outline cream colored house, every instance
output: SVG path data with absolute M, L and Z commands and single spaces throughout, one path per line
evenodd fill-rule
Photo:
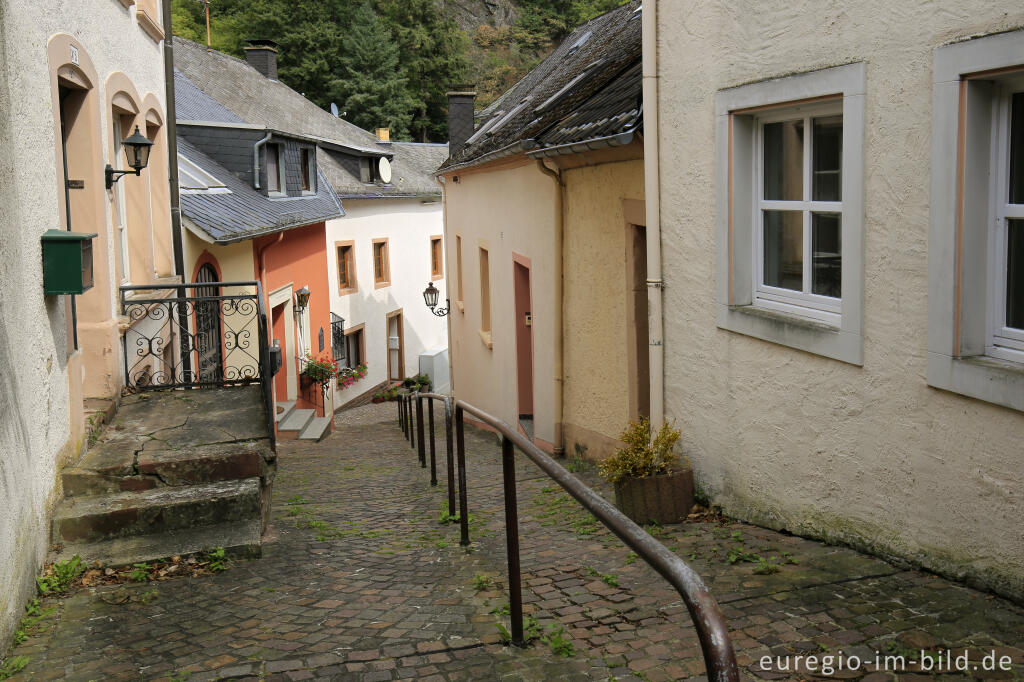
M 1 0 L 0 9 L 0 229 L 0 500 L 0 641 L 7 641 L 27 598 L 34 593 L 34 579 L 48 550 L 49 514 L 61 495 L 58 470 L 81 452 L 85 439 L 85 411 L 95 405 L 108 408 L 119 399 L 124 380 L 120 337 L 130 322 L 120 317 L 119 286 L 173 281 L 174 271 L 170 220 L 161 19 L 159 0 L 90 0 L 73 12 L 66 3 L 45 0 L 31 3 Z M 44 296 L 41 245 L 42 233 L 55 229 L 98 235 L 92 240 L 94 286 L 79 296 Z M 106 190 L 104 167 L 127 168 L 122 142 L 136 130 L 154 142 L 148 167 L 138 175 L 126 175 Z
M 546 61 L 479 115 L 479 125 L 471 125 L 472 93 L 458 90 L 450 95 L 452 156 L 439 172 L 444 182 L 446 243 L 453 394 L 516 426 L 546 450 L 603 458 L 615 448 L 615 438 L 629 420 L 649 411 L 646 270 L 647 251 L 642 133 L 639 0 L 579 26 Z
M 892 556 L 1020 600 L 1024 594 L 1024 145 L 1024 9 L 1018 2 L 864 2 L 834 5 L 812 2 L 748 4 L 644 2 L 647 134 L 659 144 L 646 158 L 649 186 L 661 201 L 649 203 L 649 226 L 659 225 L 664 285 L 664 418 L 677 423 L 699 483 L 731 516 Z

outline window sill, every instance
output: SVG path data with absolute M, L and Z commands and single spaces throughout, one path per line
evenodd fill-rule
M 483 344 L 489 349 L 493 349 L 492 335 L 490 331 L 477 330 Z
M 440 280 L 444 278 L 444 275 L 440 273 L 436 274 L 432 274 L 431 277 L 431 281 L 435 281 Z
M 119 0 L 119 1 L 125 8 L 129 8 L 135 4 L 135 0 Z
M 161 42 L 164 38 L 164 33 L 161 25 L 156 17 L 150 17 L 148 11 L 140 7 L 137 13 L 137 20 L 139 25 L 148 36 L 157 43 Z
M 465 312 L 465 306 L 464 301 L 459 300 L 455 300 L 455 304 L 458 309 L 460 313 L 464 314 Z
M 339 296 L 344 296 L 352 294 L 357 293 L 358 289 L 357 287 L 352 287 L 350 288 L 344 288 L 339 290 Z
M 859 334 L 815 320 L 751 305 L 735 306 L 720 304 L 718 312 L 718 327 L 726 330 L 856 365 L 863 365 L 862 338 Z
M 927 364 L 927 383 L 932 387 L 949 391 L 1019 411 L 1024 411 L 1024 364 L 987 356 L 956 358 L 929 350 Z
M 379 289 L 391 286 L 391 282 L 389 281 L 378 281 L 376 282 L 375 283 L 375 289 Z

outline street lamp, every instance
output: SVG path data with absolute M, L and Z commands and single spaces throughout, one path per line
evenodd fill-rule
M 301 314 L 308 306 L 308 302 L 311 294 L 310 290 L 305 285 L 303 288 L 297 291 L 295 295 L 296 299 L 296 306 Z
M 435 316 L 442 317 L 448 315 L 450 308 L 450 302 L 446 297 L 446 306 L 449 307 L 435 309 L 437 305 L 439 296 L 439 290 L 430 282 L 423 293 L 424 299 L 427 306 Z
M 113 185 L 121 176 L 133 173 L 138 176 L 148 164 L 149 157 L 153 142 L 148 139 L 140 133 L 139 126 L 136 126 L 135 132 L 122 142 L 128 164 L 131 170 L 116 170 L 108 163 L 105 168 L 106 189 L 111 189 Z

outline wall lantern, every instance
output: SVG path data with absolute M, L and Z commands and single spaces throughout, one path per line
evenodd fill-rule
M 148 164 L 149 157 L 153 142 L 148 139 L 140 133 L 139 126 L 136 126 L 135 132 L 122 142 L 128 164 L 132 170 L 116 170 L 109 164 L 105 167 L 106 189 L 111 189 L 113 185 L 121 176 L 132 173 L 138 176 Z
M 296 306 L 300 313 L 308 307 L 308 303 L 311 293 L 305 285 L 303 288 L 297 291 L 295 295 L 296 299 Z
M 92 240 L 98 235 L 77 233 L 58 229 L 52 229 L 45 232 L 41 237 L 42 244 L 44 287 L 44 295 L 79 295 L 92 288 L 94 283 Z
M 450 307 L 450 301 L 446 298 L 446 308 L 436 308 L 439 297 L 439 290 L 430 282 L 423 293 L 424 299 L 427 306 L 435 316 L 442 317 L 448 315 Z

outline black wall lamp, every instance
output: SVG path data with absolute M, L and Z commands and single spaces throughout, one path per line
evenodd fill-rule
M 295 293 L 296 301 L 296 306 L 300 314 L 308 307 L 308 303 L 311 293 L 309 289 L 305 286 Z
M 446 299 L 446 308 L 436 308 L 439 296 L 439 290 L 430 282 L 423 293 L 424 299 L 427 306 L 435 316 L 442 317 L 449 314 L 450 306 L 450 301 Z
M 147 166 L 153 142 L 148 139 L 140 133 L 139 126 L 136 126 L 135 132 L 122 142 L 129 167 L 133 170 L 116 170 L 109 164 L 105 167 L 106 189 L 110 190 L 115 182 L 122 176 L 133 173 L 138 176 L 141 172 Z

